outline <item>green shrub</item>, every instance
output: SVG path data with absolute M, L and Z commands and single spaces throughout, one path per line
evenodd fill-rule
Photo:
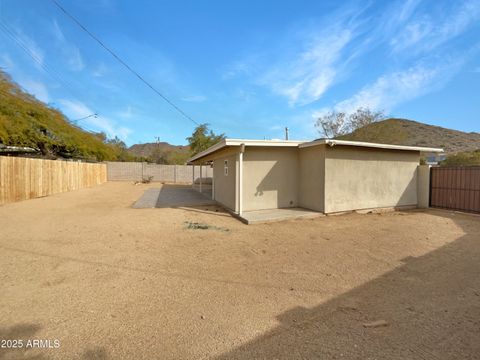
M 125 160 L 130 158 L 123 143 L 117 139 L 109 140 L 104 136 L 86 131 L 70 123 L 60 111 L 45 104 L 21 90 L 19 86 L 13 82 L 7 74 L 0 70 L 0 142 L 6 145 L 31 147 L 39 150 L 44 157 L 52 157 L 75 158 L 94 161 L 115 160 Z
M 474 151 L 468 152 L 462 152 L 455 154 L 447 156 L 445 160 L 440 163 L 441 166 L 480 166 L 480 149 Z

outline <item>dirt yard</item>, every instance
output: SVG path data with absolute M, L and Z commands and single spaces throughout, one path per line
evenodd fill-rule
M 147 188 L 161 186 L 156 184 L 134 186 L 130 183 L 109 183 L 93 188 L 0 206 L 0 339 L 46 339 L 60 341 L 60 347 L 48 349 L 0 349 L 0 359 L 280 359 L 480 359 L 480 217 L 433 210 L 364 215 L 354 214 L 247 226 L 223 212 L 210 206 L 194 209 L 132 209 L 132 205 Z M 214 226 L 209 229 L 189 229 L 184 222 L 197 222 Z

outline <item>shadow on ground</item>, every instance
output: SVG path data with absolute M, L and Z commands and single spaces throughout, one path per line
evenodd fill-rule
M 403 265 L 377 278 L 314 308 L 297 307 L 278 315 L 279 326 L 241 346 L 223 354 L 215 359 L 339 359 L 480 359 L 480 234 L 473 229 L 479 229 L 465 216 L 439 212 L 437 215 L 453 220 L 466 234 L 451 243 L 417 258 L 410 257 L 403 259 Z M 387 326 L 367 327 L 378 320 L 384 320 Z
M 46 358 L 40 354 L 32 355 L 26 355 L 25 352 L 26 350 L 22 348 L 12 348 L 11 345 L 4 344 L 3 341 L 12 340 L 16 342 L 19 340 L 23 341 L 24 343 L 29 339 L 34 339 L 37 332 L 41 329 L 41 325 L 30 323 L 21 323 L 8 327 L 0 327 L 0 341 L 2 341 L 2 344 L 0 344 L 0 359 L 14 359 L 37 360 L 42 360 Z
M 83 352 L 82 357 L 82 359 L 87 360 L 106 360 L 109 358 L 106 349 L 103 347 L 94 347 Z
M 0 359 L 37 360 L 46 360 L 50 358 L 48 352 L 57 350 L 58 349 L 26 348 L 26 344 L 28 340 L 36 340 L 34 339 L 47 340 L 37 334 L 42 328 L 40 325 L 32 323 L 20 323 L 9 327 L 0 327 L 0 341 L 4 340 L 5 341 L 9 340 L 17 342 L 19 340 L 23 341 L 23 346 L 19 348 L 7 348 L 7 344 L 0 344 Z M 84 351 L 81 356 L 81 359 L 90 360 L 108 360 L 108 353 L 104 347 L 94 347 Z
M 203 206 L 216 204 L 216 202 L 211 199 L 211 193 L 206 192 L 200 193 L 199 191 L 195 190 L 189 185 L 180 185 L 164 184 L 159 188 L 153 188 L 147 189 L 141 197 L 133 204 L 133 208 L 141 209 L 142 208 L 157 208 Z
M 232 215 L 222 207 L 218 205 L 212 204 L 211 205 L 195 206 L 188 206 L 182 207 L 184 206 L 177 207 L 180 209 L 190 212 L 200 213 L 204 214 L 220 216 L 227 217 L 232 217 Z

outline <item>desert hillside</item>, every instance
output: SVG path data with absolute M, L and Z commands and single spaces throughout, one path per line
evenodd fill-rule
M 189 147 L 180 145 L 172 145 L 166 142 L 160 142 L 158 143 L 149 143 L 135 144 L 128 148 L 128 152 L 135 156 L 141 157 L 148 158 L 152 156 L 157 152 L 177 152 L 189 154 Z
M 116 160 L 128 160 L 129 156 L 126 151 L 122 142 L 117 139 L 110 140 L 102 133 L 92 133 L 70 123 L 62 112 L 38 100 L 31 95 L 23 91 L 17 84 L 12 81 L 8 75 L 0 70 L 0 153 L 6 153 L 7 146 L 29 148 L 31 155 L 48 158 L 68 158 L 83 159 L 91 161 Z
M 357 130 L 350 134 L 338 137 L 339 139 L 393 144 L 415 146 L 439 147 L 444 149 L 447 154 L 472 151 L 480 149 L 480 133 L 468 133 L 456 130 L 448 129 L 437 126 L 430 125 L 410 120 L 392 118 L 372 124 Z

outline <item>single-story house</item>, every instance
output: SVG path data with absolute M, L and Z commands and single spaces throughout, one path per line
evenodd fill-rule
M 213 166 L 212 198 L 225 207 L 241 216 L 243 212 L 268 209 L 298 207 L 325 213 L 333 213 L 353 210 L 392 207 L 413 207 L 418 205 L 417 170 L 419 166 L 421 153 L 429 154 L 442 152 L 443 149 L 324 139 L 309 142 L 303 141 L 226 139 L 189 159 L 189 164 Z

